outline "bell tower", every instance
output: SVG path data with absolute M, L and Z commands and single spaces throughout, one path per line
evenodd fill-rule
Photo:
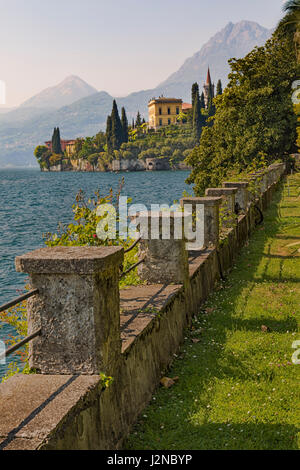
M 208 106 L 210 95 L 213 99 L 215 95 L 215 86 L 216 85 L 212 84 L 210 72 L 209 66 L 208 69 L 206 83 L 205 82 L 203 86 L 204 90 L 204 95 L 205 105 L 206 109 Z

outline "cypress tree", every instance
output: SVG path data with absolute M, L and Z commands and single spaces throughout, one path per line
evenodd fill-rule
M 122 143 L 123 133 L 122 126 L 116 102 L 114 99 L 111 117 L 112 125 L 112 144 L 113 150 L 119 150 Z
M 106 130 L 106 139 L 107 149 L 108 153 L 111 153 L 113 149 L 112 142 L 112 121 L 111 116 L 109 116 L 107 117 Z
M 194 136 L 197 141 L 199 141 L 201 135 L 203 123 L 203 120 L 201 110 L 200 100 L 199 96 L 199 92 L 197 90 L 194 103 L 193 114 L 193 130 Z
M 135 122 L 133 117 L 132 122 L 132 129 L 136 128 L 135 127 Z
M 61 143 L 60 130 L 58 126 L 57 131 L 57 152 L 54 153 L 60 154 L 64 153 L 62 151 Z
M 54 154 L 54 147 L 56 147 L 56 143 L 57 131 L 56 133 L 57 129 L 55 127 L 53 132 L 52 139 L 52 151 Z
M 201 95 L 200 99 L 200 103 L 201 109 L 205 109 L 205 99 L 204 92 L 202 92 Z
M 194 107 L 195 100 L 196 98 L 196 94 L 198 93 L 199 95 L 199 86 L 197 82 L 196 82 L 192 85 L 191 96 L 193 109 Z
M 135 125 L 137 127 L 141 125 L 142 123 L 140 112 L 138 111 L 136 120 Z
M 210 97 L 208 104 L 208 115 L 209 117 L 214 116 L 216 112 L 216 108 L 213 102 L 213 98 Z M 211 126 L 214 124 L 211 122 L 210 121 L 209 126 Z
M 128 142 L 128 122 L 125 109 L 126 108 L 122 107 L 121 115 L 122 131 L 123 137 L 122 141 L 126 143 Z
M 62 152 L 61 146 L 60 133 L 59 128 L 54 128 L 54 130 L 52 138 L 52 153 L 57 154 L 61 154 Z
M 216 93 L 217 96 L 222 94 L 223 93 L 222 84 L 221 80 L 219 79 L 217 84 Z

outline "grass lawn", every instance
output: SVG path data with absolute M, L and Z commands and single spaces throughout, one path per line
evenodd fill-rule
M 195 317 L 191 329 L 186 332 L 185 341 L 166 376 L 179 378 L 178 384 L 169 389 L 159 388 L 125 444 L 124 449 L 179 450 L 220 449 L 300 449 L 300 365 L 292 364 L 293 342 L 300 339 L 298 328 L 300 317 L 300 174 L 290 177 L 274 197 L 272 205 L 265 215 L 264 224 L 258 228 L 242 251 L 233 269 L 226 280 L 219 285 Z

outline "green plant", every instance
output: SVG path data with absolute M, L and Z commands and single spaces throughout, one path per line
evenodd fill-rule
M 98 374 L 100 375 L 101 386 L 104 390 L 105 389 L 109 388 L 112 383 L 113 383 L 114 379 L 114 378 L 103 373 Z

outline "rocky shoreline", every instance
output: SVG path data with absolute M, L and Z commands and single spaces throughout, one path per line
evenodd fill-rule
M 71 160 L 67 163 L 61 163 L 49 168 L 41 168 L 41 172 L 61 172 L 65 171 L 80 172 L 99 172 L 140 171 L 157 171 L 180 170 L 190 170 L 190 167 L 183 162 L 171 163 L 168 158 L 146 158 L 145 160 L 139 159 L 130 159 L 114 160 L 107 164 L 96 165 L 94 166 L 86 160 L 81 159 L 75 160 Z

